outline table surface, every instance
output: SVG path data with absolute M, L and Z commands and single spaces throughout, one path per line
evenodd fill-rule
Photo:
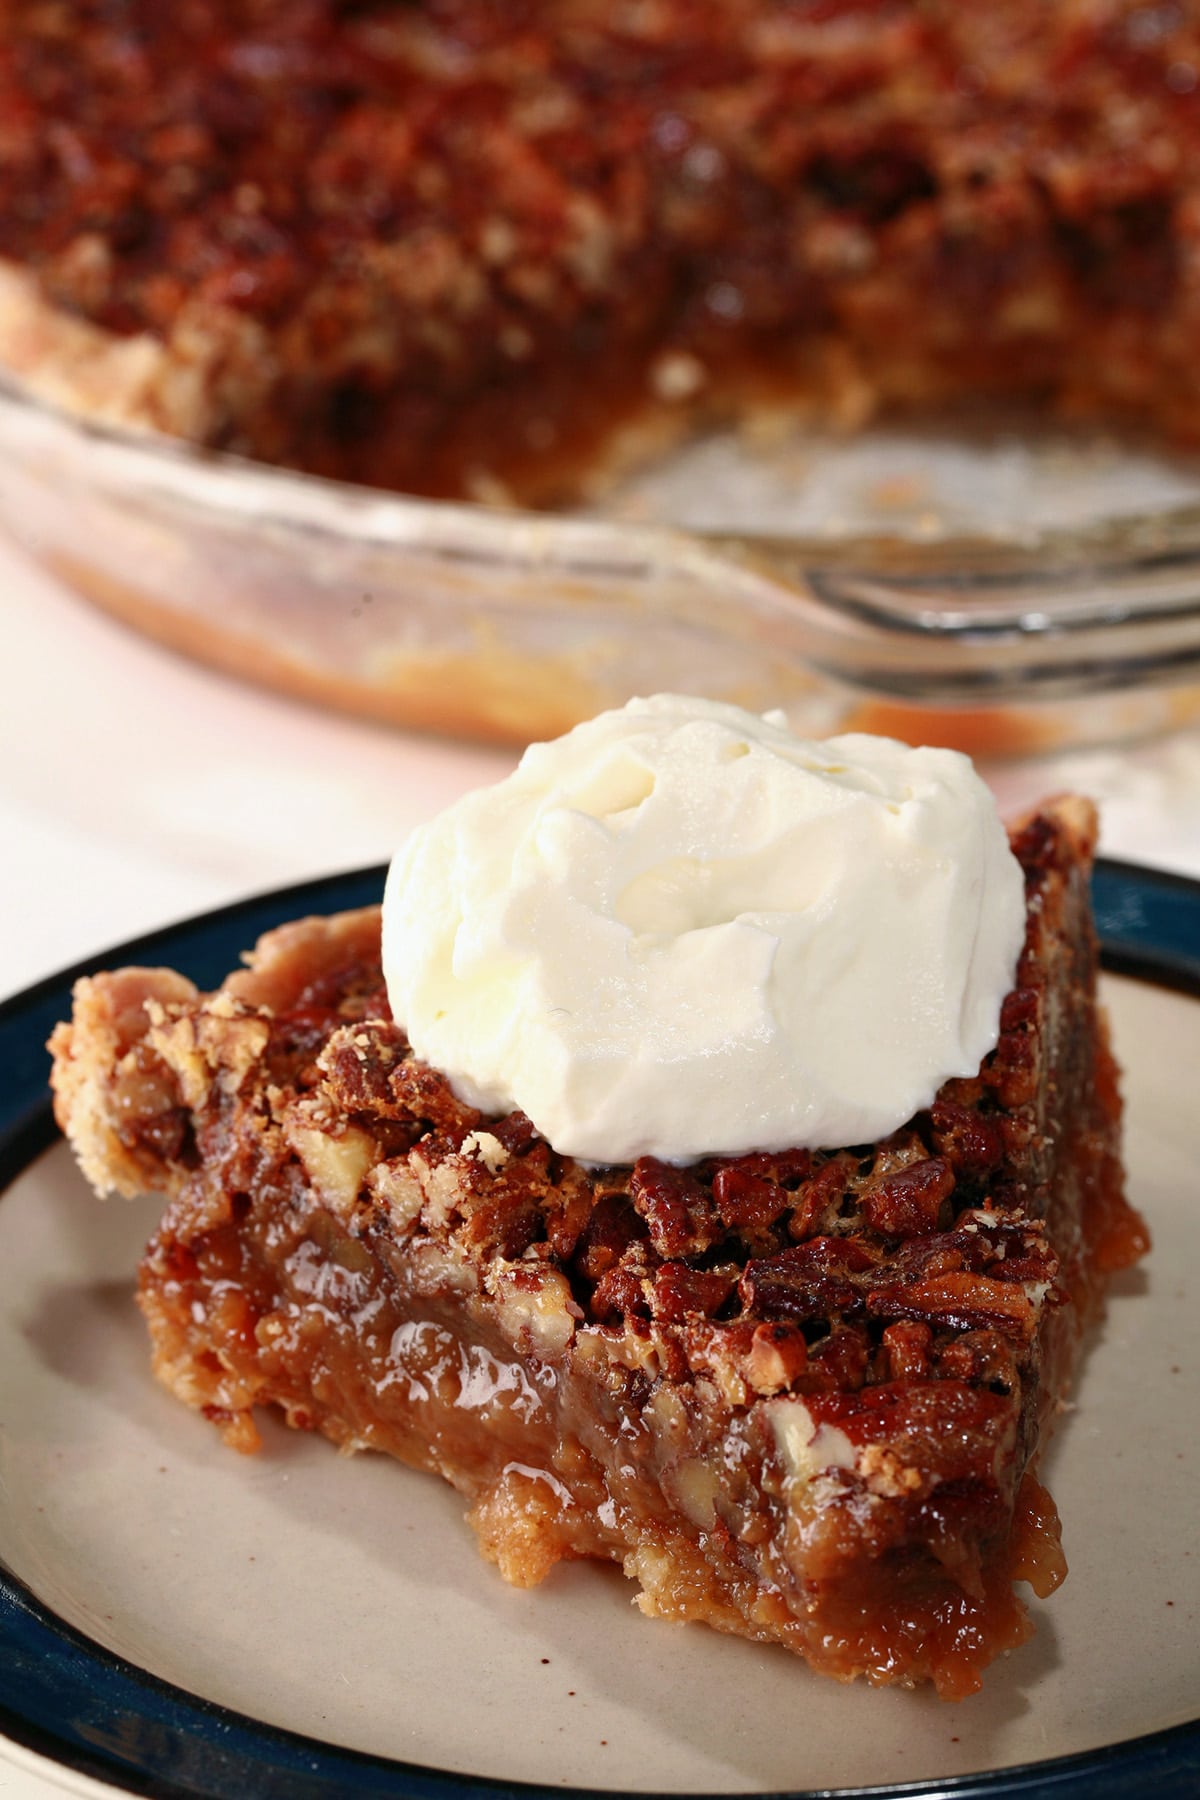
M 388 859 L 410 829 L 466 789 L 506 774 L 517 753 L 411 735 L 313 709 L 202 668 L 142 639 L 96 612 L 0 543 L 5 702 L 0 714 L 0 841 L 4 841 L 0 995 L 14 992 L 61 967 L 100 956 L 108 946 L 175 920 L 281 884 Z M 1102 852 L 1200 876 L 1200 730 L 1167 739 L 984 768 L 1006 810 L 1066 787 L 1091 794 L 1102 804 Z M 0 1800 L 47 1800 L 51 1795 L 105 1792 L 0 1742 Z

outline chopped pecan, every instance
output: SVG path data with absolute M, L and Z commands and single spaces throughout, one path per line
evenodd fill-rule
M 409 1165 L 424 1194 L 421 1215 L 425 1228 L 437 1236 L 447 1232 L 477 1255 L 497 1255 L 516 1260 L 545 1233 L 544 1198 L 548 1180 L 546 1164 L 551 1153 L 544 1143 L 526 1159 L 512 1158 L 493 1168 L 480 1154 L 470 1136 L 424 1134 L 410 1153 Z
M 384 1156 L 397 1157 L 412 1147 L 422 1133 L 423 1125 L 398 1106 L 389 1077 L 392 1069 L 407 1055 L 407 1041 L 400 1029 L 387 1020 L 370 1019 L 336 1029 L 319 1055 L 314 1070 L 302 1072 L 298 1085 L 306 1085 L 308 1078 L 319 1074 L 322 1079 L 321 1093 L 335 1109 L 347 1116 L 354 1124 L 371 1132 Z
M 1002 1004 L 1000 1019 L 1001 1032 L 1010 1032 L 1025 1024 L 1037 1024 L 1040 1012 L 1041 1000 L 1039 991 L 1032 987 L 1016 987 L 1007 995 Z
M 1036 1061 L 1036 1034 L 1026 1026 L 1020 1026 L 1003 1032 L 995 1049 L 984 1065 L 984 1077 L 1003 1110 L 1015 1114 L 1034 1103 L 1037 1090 Z
M 582 1230 L 576 1253 L 575 1263 L 579 1273 L 586 1281 L 597 1282 L 620 1261 L 622 1255 L 632 1243 L 644 1237 L 646 1229 L 625 1193 L 607 1193 L 597 1200 Z
M 966 1333 L 939 1347 L 936 1354 L 936 1372 L 940 1378 L 960 1381 L 974 1385 L 985 1385 L 997 1392 L 1011 1393 L 1016 1391 L 1019 1379 L 1013 1346 L 999 1333 L 991 1328 Z
M 886 1498 L 917 1497 L 929 1491 L 933 1484 L 931 1478 L 918 1468 L 904 1462 L 894 1451 L 877 1444 L 867 1444 L 861 1452 L 858 1461 L 858 1471 L 870 1492 Z
M 858 1329 L 838 1325 L 808 1353 L 807 1375 L 811 1379 L 816 1376 L 822 1389 L 849 1392 L 860 1390 L 866 1382 L 870 1357 L 870 1346 L 865 1333 Z
M 597 1322 L 602 1323 L 615 1319 L 636 1316 L 646 1317 L 650 1315 L 653 1271 L 645 1242 L 635 1242 L 626 1249 L 619 1261 L 604 1274 L 595 1287 L 589 1305 L 590 1316 Z
M 728 1405 L 741 1408 L 753 1394 L 770 1395 L 798 1386 L 803 1392 L 809 1353 L 800 1327 L 783 1321 L 755 1323 L 742 1319 L 722 1323 L 693 1319 L 688 1320 L 682 1332 L 690 1368 L 695 1375 L 705 1375 L 715 1382 Z M 832 1378 L 826 1375 L 824 1385 L 832 1385 Z
M 749 1261 L 739 1287 L 745 1308 L 760 1316 L 816 1320 L 862 1311 L 865 1282 L 875 1270 L 879 1254 L 856 1240 L 826 1236 L 811 1239 L 768 1257 Z
M 971 1485 L 955 1491 L 954 1505 L 957 1510 L 969 1498 L 986 1510 L 996 1503 L 998 1479 L 1004 1479 L 1001 1453 L 1013 1443 L 1017 1425 L 1018 1403 L 1015 1397 L 935 1379 L 927 1382 L 868 1385 L 856 1391 L 816 1393 L 805 1400 L 814 1422 L 837 1425 L 857 1447 L 875 1444 L 893 1452 L 903 1465 L 920 1467 L 935 1484 L 953 1482 Z
M 808 1238 L 819 1230 L 827 1232 L 851 1183 L 854 1165 L 850 1158 L 840 1154 L 825 1161 L 800 1187 L 794 1198 L 788 1225 L 789 1236 L 796 1240 Z
M 684 1324 L 680 1332 L 691 1374 L 706 1377 L 714 1383 L 729 1408 L 745 1406 L 748 1396 L 747 1367 L 755 1328 L 747 1321 L 715 1322 L 692 1318 Z
M 951 1229 L 904 1242 L 887 1261 L 886 1272 L 889 1281 L 895 1283 L 931 1277 L 960 1270 L 993 1274 L 1009 1280 L 1052 1280 L 1056 1263 L 1039 1229 L 1021 1213 L 1002 1211 L 991 1206 L 964 1210 Z
M 413 1118 L 424 1123 L 434 1130 L 461 1138 L 480 1125 L 485 1115 L 457 1099 L 444 1076 L 410 1056 L 393 1069 L 389 1078 L 396 1104 Z
M 388 1021 L 368 1020 L 340 1027 L 330 1035 L 318 1059 L 318 1066 L 324 1076 L 331 1101 L 348 1112 L 366 1112 L 383 1117 L 395 1116 L 396 1098 L 389 1078 L 393 1069 L 407 1054 L 407 1041 L 398 1027 Z
M 485 1169 L 479 1191 L 467 1206 L 462 1241 L 508 1260 L 516 1260 L 545 1233 L 544 1202 L 548 1184 L 547 1165 L 551 1153 L 544 1142 L 526 1158 L 512 1158 L 493 1174 Z
M 736 1282 L 736 1273 L 728 1270 L 698 1270 L 679 1260 L 661 1264 L 653 1274 L 651 1305 L 654 1316 L 677 1324 L 690 1317 L 713 1317 L 732 1293 Z
M 1042 813 L 1037 813 L 1027 820 L 1011 839 L 1011 848 L 1026 874 L 1027 885 L 1034 885 L 1059 859 L 1061 854 L 1059 830 L 1054 821 Z
M 558 1172 L 558 1178 L 545 1194 L 544 1208 L 547 1236 L 554 1253 L 565 1261 L 573 1255 L 584 1231 L 593 1216 L 593 1191 L 586 1173 L 577 1163 L 568 1162 Z
M 876 1317 L 924 1320 L 932 1324 L 967 1331 L 990 1327 L 1028 1342 L 1037 1327 L 1038 1311 L 1020 1284 L 966 1271 L 949 1271 L 922 1280 L 890 1284 L 872 1290 L 866 1297 L 867 1312 Z
M 1032 1068 L 1035 1062 L 1036 1050 L 1034 1038 L 1022 1029 L 1002 1032 L 995 1054 L 997 1063 L 1011 1070 L 1026 1070 Z
M 664 1163 L 646 1155 L 634 1164 L 630 1185 L 630 1194 L 637 1213 L 646 1220 L 654 1250 L 663 1258 L 670 1259 L 699 1255 L 722 1239 L 724 1230 L 709 1193 L 700 1180 L 687 1170 Z
M 900 1170 L 868 1188 L 862 1196 L 863 1211 L 868 1224 L 882 1235 L 905 1238 L 933 1232 L 938 1225 L 943 1205 L 954 1190 L 954 1176 L 944 1159 L 937 1157 L 923 1160 Z
M 725 1164 L 717 1169 L 713 1179 L 712 1194 L 722 1225 L 746 1239 L 761 1239 L 770 1235 L 770 1228 L 792 1204 L 793 1196 L 774 1176 L 770 1158 L 753 1156 Z
M 755 1327 L 745 1362 L 746 1375 L 751 1386 L 759 1393 L 772 1393 L 790 1388 L 805 1371 L 808 1363 L 807 1344 L 802 1332 L 796 1325 L 777 1321 L 760 1323 Z
M 977 1180 L 988 1174 L 1003 1161 L 1005 1147 L 1003 1134 L 996 1120 L 960 1104 L 943 1095 L 935 1099 L 930 1113 L 935 1148 L 956 1176 Z
M 882 1338 L 887 1364 L 889 1379 L 896 1381 L 927 1378 L 930 1370 L 932 1338 L 932 1328 L 925 1322 L 904 1320 L 894 1322 L 885 1327 Z
M 512 1156 L 523 1156 L 531 1147 L 540 1142 L 536 1129 L 524 1112 L 517 1110 L 489 1123 L 488 1131 Z

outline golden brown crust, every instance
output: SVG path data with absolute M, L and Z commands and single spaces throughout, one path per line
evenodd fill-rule
M 385 1006 L 374 911 L 284 927 L 211 997 L 151 995 L 140 1030 L 130 1010 L 147 977 L 126 971 L 88 984 L 75 1025 L 56 1032 L 61 1118 L 96 1167 L 96 1144 L 110 1145 L 109 1186 L 140 1172 L 170 1200 L 141 1271 L 158 1375 L 242 1449 L 255 1446 L 253 1407 L 267 1402 L 346 1448 L 376 1447 L 447 1476 L 469 1497 L 482 1546 L 510 1580 L 534 1582 L 562 1555 L 611 1555 L 641 1584 L 643 1609 L 787 1644 L 826 1672 L 878 1681 L 931 1679 L 949 1696 L 977 1686 L 982 1664 L 1029 1629 L 1011 1586 L 1017 1572 L 1046 1593 L 1063 1575 L 1053 1508 L 1031 1477 L 1038 1444 L 1107 1270 L 1135 1258 L 1146 1242 L 1121 1193 L 1116 1086 L 1094 997 L 1095 951 L 1085 900 L 1096 815 L 1070 798 L 1029 817 L 1013 834 L 1029 893 L 1028 936 L 996 1048 L 974 1079 L 946 1083 L 931 1108 L 878 1146 L 714 1159 L 681 1171 L 643 1157 L 634 1167 L 591 1171 L 553 1153 L 521 1114 L 487 1119 L 455 1098 L 442 1076 L 415 1061 Z M 130 1097 L 129 1072 L 157 1081 Z
M 205 445 L 228 434 L 233 420 L 260 403 L 269 386 L 269 351 L 262 328 L 232 312 L 209 314 L 202 328 L 184 320 L 166 342 L 145 329 L 133 335 L 118 335 L 49 301 L 29 270 L 0 260 L 0 365 L 40 399 L 98 422 L 160 432 Z
M 154 1183 L 160 1163 L 157 1154 L 147 1160 L 122 1131 L 122 1113 L 151 1114 L 173 1099 L 174 1086 L 165 1087 L 156 1063 L 149 1065 L 144 1052 L 150 1006 L 163 1003 L 188 1004 L 198 1000 L 198 990 L 184 978 L 166 969 L 128 969 L 78 981 L 74 987 L 72 1020 L 58 1024 L 48 1044 L 53 1057 L 52 1080 L 56 1120 L 71 1142 L 85 1176 L 101 1196 L 115 1192 L 130 1198 Z

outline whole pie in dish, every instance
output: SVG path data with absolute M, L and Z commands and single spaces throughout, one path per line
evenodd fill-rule
M 1031 1631 L 1015 1582 L 1046 1596 L 1065 1574 L 1056 1509 L 1036 1478 L 1037 1458 L 1108 1275 L 1143 1253 L 1145 1230 L 1122 1196 L 1117 1079 L 1096 994 L 1096 948 L 1086 892 L 1096 823 L 1084 801 L 1049 804 L 1011 832 L 1027 888 L 1027 933 L 996 1046 L 973 1078 L 947 1081 L 929 1107 L 881 1142 L 842 1148 L 594 1168 L 554 1153 L 521 1113 L 484 1117 L 414 1056 L 390 1014 L 381 972 L 378 910 L 301 921 L 271 933 L 214 994 L 167 970 L 126 969 L 80 982 L 72 1021 L 54 1032 L 56 1110 L 87 1175 L 100 1192 L 162 1191 L 167 1208 L 140 1267 L 140 1292 L 158 1376 L 240 1450 L 256 1449 L 255 1407 L 274 1405 L 294 1428 L 322 1431 L 344 1450 L 377 1449 L 448 1478 L 466 1497 L 482 1550 L 513 1583 L 536 1584 L 561 1557 L 611 1557 L 638 1583 L 643 1611 L 786 1645 L 823 1673 L 970 1694 L 987 1662 Z
M 1006 0 L 979 7 L 897 0 L 747 0 L 549 3 L 230 0 L 202 7 L 11 0 L 0 24 L 0 363 L 68 405 L 315 473 L 423 494 L 548 501 L 691 422 L 788 405 L 852 426 L 875 412 L 1015 401 L 1196 440 L 1198 343 L 1197 26 L 1191 9 L 1100 0 L 1070 6 Z

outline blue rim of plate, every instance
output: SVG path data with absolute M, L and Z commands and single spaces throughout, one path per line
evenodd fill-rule
M 0 1733 L 53 1762 L 128 1792 L 178 1800 L 333 1800 L 339 1796 L 410 1796 L 414 1800 L 539 1800 L 567 1792 L 579 1800 L 653 1800 L 648 1794 L 506 1782 L 384 1759 L 281 1730 L 201 1699 L 104 1650 L 53 1614 L 23 1583 L 0 1564 Z M 149 934 L 53 976 L 0 1004 L 0 1194 L 55 1137 L 44 1043 L 55 1023 L 68 1013 L 73 981 L 97 968 L 137 962 L 171 964 L 204 986 L 215 985 L 261 932 L 304 913 L 340 910 L 379 900 L 385 872 L 382 865 L 276 890 Z M 1132 1795 L 1181 1800 L 1200 1791 L 1200 1717 L 1180 1725 L 1080 1754 L 964 1776 L 846 1789 L 792 1790 L 791 1800 L 1123 1800 Z M 1135 865 L 1101 860 L 1094 874 L 1093 897 L 1105 968 L 1200 997 L 1200 881 Z

